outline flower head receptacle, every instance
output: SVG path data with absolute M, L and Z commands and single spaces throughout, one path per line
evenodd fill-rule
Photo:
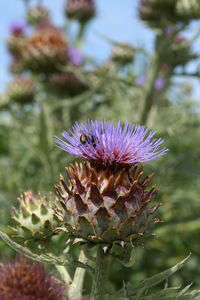
M 146 177 L 142 179 L 143 172 L 141 167 L 136 166 L 130 169 L 123 168 L 114 172 L 110 168 L 98 170 L 91 166 L 90 162 L 84 162 L 84 164 L 77 164 L 66 169 L 70 183 L 68 185 L 62 175 L 60 183 L 56 188 L 60 204 L 55 209 L 55 213 L 59 220 L 63 225 L 60 229 L 69 233 L 69 238 L 75 243 L 80 241 L 92 244 L 105 244 L 109 247 L 114 243 L 118 244 L 122 246 L 126 243 L 131 243 L 136 246 L 147 235 L 151 235 L 150 230 L 151 225 L 158 222 L 159 220 L 151 217 L 161 204 L 151 204 L 157 193 L 156 187 L 147 188 L 151 180 L 152 175 Z

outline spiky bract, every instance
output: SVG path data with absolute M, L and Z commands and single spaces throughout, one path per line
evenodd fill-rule
M 34 240 L 45 239 L 50 237 L 55 234 L 55 229 L 58 225 L 58 220 L 54 217 L 54 213 L 52 208 L 54 204 L 53 195 L 48 198 L 39 194 L 36 196 L 30 191 L 28 191 L 18 198 L 19 204 L 19 208 L 14 208 L 13 211 L 12 218 L 15 222 L 16 226 L 13 227 L 14 236 L 20 239 L 25 241 L 30 240 Z
M 123 168 L 114 172 L 110 168 L 98 170 L 92 167 L 88 161 L 83 164 L 77 164 L 66 169 L 70 181 L 69 186 L 61 175 L 60 184 L 56 186 L 57 192 L 59 196 L 60 205 L 55 208 L 56 215 L 63 225 L 62 229 L 67 231 L 71 239 L 78 242 L 103 243 L 110 245 L 113 243 L 118 243 L 122 246 L 126 242 L 138 243 L 138 239 L 145 236 L 145 234 L 149 234 L 149 228 L 152 223 L 159 221 L 150 217 L 158 208 L 159 204 L 148 207 L 153 200 L 158 191 L 153 187 L 147 191 L 146 189 L 151 179 L 152 175 L 142 179 L 142 167 L 134 167 L 130 169 Z

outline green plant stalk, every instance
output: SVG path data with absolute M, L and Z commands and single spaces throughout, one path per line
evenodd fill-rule
M 104 296 L 105 292 L 105 286 L 107 279 L 108 264 L 108 260 L 107 256 L 104 252 L 101 245 L 99 245 L 97 251 L 96 259 L 95 276 L 94 274 L 92 289 L 90 299 L 93 300 L 102 300 Z
M 153 104 L 151 108 L 151 113 L 149 113 L 148 120 L 146 121 L 146 125 L 153 128 L 155 125 L 157 112 L 158 110 L 158 105 L 162 105 L 164 101 L 166 93 L 168 90 L 170 86 L 172 74 L 172 72 L 170 72 L 167 74 L 168 75 L 162 78 L 165 80 L 165 84 L 163 88 L 158 92 L 155 91 L 155 99 Z
M 154 84 L 155 80 L 158 75 L 160 67 L 160 56 L 158 51 L 153 57 L 151 63 L 151 69 L 150 73 L 148 77 L 148 81 L 144 96 L 144 106 L 143 111 L 141 117 L 141 122 L 142 124 L 146 124 L 148 117 L 149 113 L 151 109 L 154 104 L 155 99 L 154 98 Z
M 84 47 L 83 46 L 85 34 L 86 29 L 87 25 L 86 23 L 81 23 L 79 29 L 79 30 L 75 43 L 76 47 L 80 50 Z
M 55 265 L 56 268 L 61 276 L 61 277 L 66 284 L 68 286 L 72 280 L 69 274 L 64 266 L 60 265 Z
M 70 300 L 81 299 L 82 297 L 82 293 L 83 285 L 86 269 L 85 269 L 78 267 L 75 272 L 73 280 L 69 288 L 68 293 L 68 299 Z M 85 255 L 83 250 L 81 250 L 79 257 L 79 261 L 85 264 L 86 262 L 87 264 L 87 259 Z
M 164 35 L 158 35 L 156 39 L 155 45 L 155 49 L 154 53 L 155 53 L 152 58 L 150 65 L 150 70 L 148 76 L 148 80 L 146 88 L 144 94 L 144 106 L 143 111 L 141 117 L 141 122 L 142 124 L 146 124 L 148 119 L 148 117 L 152 107 L 159 104 L 156 100 L 155 90 L 154 85 L 155 79 L 158 77 L 162 63 L 165 59 L 165 54 L 168 50 L 168 47 L 170 47 L 170 42 L 171 42 L 166 36 L 166 40 Z M 173 37 L 172 35 L 171 40 Z

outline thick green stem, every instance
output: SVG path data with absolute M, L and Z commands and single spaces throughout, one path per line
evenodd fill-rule
M 66 284 L 67 285 L 69 285 L 72 279 L 71 278 L 65 267 L 60 265 L 56 265 L 56 267 L 61 276 L 63 280 Z
M 81 299 L 82 297 L 82 293 L 83 285 L 86 269 L 77 267 L 75 272 L 74 277 L 69 289 L 68 294 L 68 299 L 71 300 Z M 87 259 L 83 251 L 80 252 L 79 261 L 85 264 L 87 261 Z
M 92 289 L 91 294 L 90 300 L 102 300 L 105 293 L 105 286 L 107 279 L 107 275 L 108 261 L 107 256 L 104 252 L 101 246 L 99 246 L 97 251 L 96 262 L 95 274 L 94 276 Z

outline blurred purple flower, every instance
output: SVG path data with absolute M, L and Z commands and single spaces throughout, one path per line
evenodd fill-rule
M 75 66 L 77 66 L 81 65 L 83 61 L 83 57 L 79 50 L 76 49 L 76 48 L 69 46 L 68 47 L 68 52 L 71 63 Z
M 174 28 L 170 26 L 169 26 L 165 28 L 165 33 L 166 35 L 170 35 L 174 32 Z
M 164 86 L 165 85 L 165 81 L 164 78 L 160 77 L 157 77 L 154 82 L 154 86 L 156 90 L 160 91 Z
M 57 146 L 61 149 L 73 155 L 83 158 L 99 165 L 108 166 L 113 166 L 117 167 L 122 166 L 129 166 L 150 161 L 163 155 L 168 151 L 166 148 L 160 149 L 161 144 L 163 144 L 163 140 L 154 138 L 156 131 L 149 131 L 149 129 L 144 126 L 129 124 L 127 121 L 122 128 L 120 121 L 116 126 L 111 122 L 107 121 L 93 121 L 89 120 L 80 124 L 77 121 L 69 132 L 63 131 L 62 135 L 64 140 L 56 137 Z
M 16 260 L 0 266 L 0 300 L 7 300 L 11 299 L 16 300 L 37 300 L 41 299 L 50 300 L 62 300 L 66 289 L 62 283 L 58 283 L 57 279 L 54 278 L 45 270 L 43 265 L 39 263 L 35 264 L 28 261 L 21 257 L 18 257 Z
M 137 85 L 142 86 L 144 86 L 146 83 L 147 79 L 145 75 L 140 75 L 137 79 L 136 81 Z
M 25 29 L 26 29 L 27 25 L 25 21 L 24 20 L 20 20 L 20 21 L 15 22 L 11 24 L 9 30 L 10 28 L 10 32 L 14 35 L 18 34 L 22 34 Z

